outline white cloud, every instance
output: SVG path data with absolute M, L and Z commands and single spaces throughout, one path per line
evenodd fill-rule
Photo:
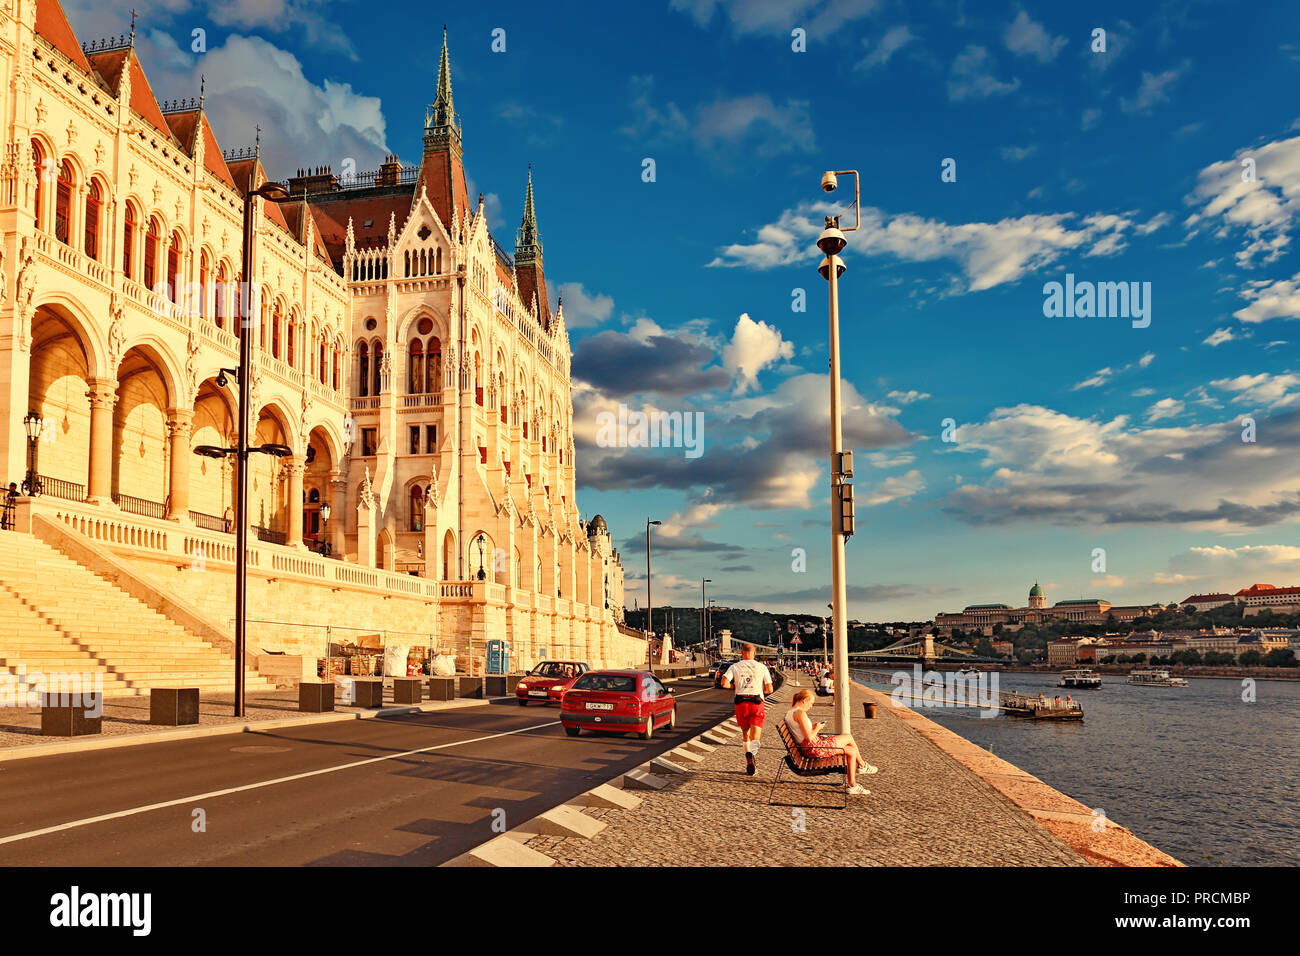
M 154 91 L 163 98 L 168 90 L 190 94 L 199 90 L 200 74 L 206 77 L 205 109 L 223 149 L 252 144 L 255 124 L 262 125 L 262 158 L 271 176 L 286 176 L 295 168 L 317 164 L 329 164 L 338 172 L 350 159 L 358 170 L 373 169 L 387 152 L 386 125 L 380 98 L 358 94 L 351 85 L 324 78 L 319 85 L 307 77 L 297 57 L 262 38 L 230 34 L 224 44 L 199 57 L 181 49 L 170 35 L 152 30 L 146 40 L 156 53 L 141 52 Z
M 738 150 L 742 148 L 765 157 L 791 152 L 807 152 L 816 149 L 808 101 L 788 99 L 778 105 L 766 93 L 735 97 L 723 97 L 700 107 L 692 133 L 699 148 L 707 153 L 723 150 Z
M 1012 92 L 1020 86 L 1018 78 L 1006 83 L 995 76 L 995 65 L 992 57 L 985 47 L 973 44 L 967 46 L 953 61 L 948 82 L 948 98 L 956 103 L 971 99 L 981 99 Z
M 912 469 L 901 476 L 891 476 L 874 485 L 869 481 L 865 482 L 867 488 L 862 488 L 863 482 L 859 482 L 864 506 L 872 507 L 912 497 L 925 490 L 926 484 L 919 470 Z
M 1041 24 L 1032 20 L 1023 8 L 1004 32 L 1004 41 L 1008 50 L 1021 56 L 1032 56 L 1041 63 L 1048 63 L 1055 59 L 1068 42 L 1065 36 L 1053 37 Z
M 864 45 L 868 47 L 869 51 L 856 65 L 859 69 L 871 69 L 886 65 L 895 54 L 917 38 L 907 25 L 899 25 L 888 30 L 873 48 L 868 41 L 864 41 Z
M 1185 220 L 1191 236 L 1208 227 L 1216 238 L 1226 238 L 1238 231 L 1245 234 L 1247 244 L 1235 254 L 1238 264 L 1244 267 L 1271 263 L 1290 245 L 1290 233 L 1300 211 L 1300 136 L 1238 150 L 1231 158 L 1211 164 L 1199 173 L 1196 186 L 1187 199 L 1188 204 L 1200 207 Z M 1250 162 L 1254 167 L 1254 180 L 1247 179 Z M 1263 319 L 1246 318 L 1242 321 L 1259 321 Z
M 901 405 L 905 405 L 931 398 L 930 393 L 924 393 L 913 389 L 905 391 L 894 390 L 889 392 L 886 397 L 896 402 Z
M 1024 147 L 1009 146 L 1001 148 L 1000 152 L 1003 159 L 1010 162 L 1018 162 L 1022 161 L 1037 151 L 1037 144 Z
M 1216 582 L 1215 590 L 1221 589 L 1230 593 L 1257 582 L 1272 583 L 1278 586 L 1292 586 L 1300 583 L 1300 547 L 1279 544 L 1269 545 L 1249 545 L 1233 548 L 1217 545 L 1189 548 L 1169 560 L 1170 570 L 1184 580 L 1211 580 Z
M 715 12 L 720 12 L 735 35 L 760 34 L 788 35 L 793 27 L 803 27 L 811 38 L 824 38 L 845 24 L 870 15 L 878 5 L 878 0 L 672 0 L 670 8 L 687 13 L 701 28 L 710 25 Z
M 612 314 L 614 302 L 611 296 L 603 293 L 589 294 L 581 282 L 565 282 L 556 287 L 559 297 L 563 299 L 565 323 L 567 328 L 575 328 L 597 326 L 608 320 Z
M 1300 376 L 1289 372 L 1282 374 L 1259 373 L 1254 375 L 1244 374 L 1229 378 L 1213 380 L 1210 384 L 1214 387 L 1234 394 L 1233 401 L 1257 407 L 1279 408 L 1295 405 L 1300 399 L 1300 393 L 1294 390 L 1300 383 Z
M 1091 376 L 1081 381 L 1073 386 L 1072 390 L 1078 390 L 1093 387 L 1099 387 L 1107 383 L 1114 374 L 1114 370 L 1109 367 L 1101 368 Z
M 1132 97 L 1121 97 L 1120 102 L 1121 109 L 1129 114 L 1149 115 L 1156 106 L 1169 100 L 1169 90 L 1177 82 L 1190 66 L 1190 61 L 1185 61 L 1180 66 L 1155 74 L 1143 71 L 1140 86 Z
M 1183 402 L 1167 397 L 1156 402 L 1147 411 L 1146 419 L 1149 424 L 1163 419 L 1175 417 L 1181 413 L 1185 407 Z
M 849 254 L 891 255 L 906 261 L 921 262 L 949 259 L 957 261 L 966 277 L 969 291 L 979 291 L 1017 280 L 1026 273 L 1043 268 L 1068 253 L 1088 255 L 1109 255 L 1123 248 L 1123 236 L 1135 225 L 1128 217 L 1096 214 L 1082 219 L 1073 213 L 1035 214 L 989 222 L 950 224 L 909 214 L 890 215 L 875 207 L 862 209 L 862 228 L 850 236 Z M 759 228 L 754 242 L 725 246 L 709 265 L 765 269 L 808 261 L 819 255 L 814 242 L 822 227 L 821 216 L 839 212 L 840 207 L 824 202 L 806 202 L 783 212 L 776 222 Z
M 1092 107 L 1085 109 L 1081 117 L 1080 130 L 1086 132 L 1096 127 L 1100 122 L 1103 112 L 1100 108 Z
M 1249 304 L 1234 312 L 1234 317 L 1245 323 L 1258 323 L 1276 318 L 1291 319 L 1300 318 L 1300 273 L 1290 278 L 1249 281 L 1239 292 L 1240 297 L 1247 300 Z
M 743 394 L 757 384 L 758 372 L 782 359 L 790 360 L 795 352 L 792 343 L 783 340 L 780 330 L 763 322 L 754 322 L 748 314 L 742 314 L 737 321 L 731 340 L 722 350 L 723 364 L 736 380 L 736 394 Z
M 1216 329 L 1201 343 L 1214 347 L 1234 339 L 1231 329 L 1227 328 Z
M 1139 359 L 1137 364 L 1142 368 L 1148 368 L 1155 358 L 1155 353 L 1151 352 L 1147 352 Z

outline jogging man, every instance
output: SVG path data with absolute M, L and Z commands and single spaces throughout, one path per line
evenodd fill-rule
M 772 676 L 767 667 L 755 659 L 756 649 L 752 643 L 745 643 L 741 649 L 741 659 L 729 667 L 723 676 L 721 686 L 725 689 L 735 688 L 734 706 L 736 719 L 743 733 L 746 755 L 746 773 L 753 776 L 756 772 L 756 756 L 761 744 L 760 740 L 765 718 L 764 696 L 772 693 L 774 688 Z

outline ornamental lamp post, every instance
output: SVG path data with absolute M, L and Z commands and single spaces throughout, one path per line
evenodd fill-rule
M 856 170 L 825 172 L 820 183 L 827 194 L 837 189 L 837 175 L 853 175 L 855 180 L 855 199 L 850 207 L 855 213 L 855 225 L 841 231 L 839 215 L 826 217 L 824 229 L 816 243 L 825 256 L 817 270 L 828 281 L 829 293 L 830 413 L 830 477 L 831 489 L 832 611 L 834 670 L 836 674 L 834 720 L 834 732 L 849 733 L 850 727 L 847 672 L 848 668 L 845 551 L 846 540 L 854 533 L 853 486 L 848 481 L 852 476 L 852 453 L 843 451 L 841 412 L 838 279 L 846 269 L 838 254 L 848 245 L 844 232 L 857 230 L 860 225 L 860 180 Z
M 328 536 L 328 523 L 332 513 L 332 509 L 328 502 L 321 504 L 319 511 L 321 518 L 322 555 L 327 557 L 330 556 L 332 550 Z
M 222 370 L 217 381 L 218 387 L 224 387 L 226 372 L 235 374 L 239 389 L 237 442 L 234 448 L 206 445 L 196 446 L 194 453 L 212 459 L 235 458 L 237 483 L 235 517 L 236 548 L 235 613 L 235 668 L 234 713 L 238 718 L 245 714 L 245 674 L 248 511 L 248 463 L 250 454 L 260 453 L 282 458 L 292 455 L 292 449 L 280 443 L 270 443 L 257 446 L 249 446 L 250 406 L 250 385 L 251 333 L 253 309 L 252 292 L 256 287 L 253 281 L 253 219 L 254 201 L 258 198 L 276 201 L 288 198 L 289 191 L 279 182 L 267 182 L 256 188 L 249 187 L 244 196 L 242 248 L 243 290 L 240 297 L 239 367 L 234 370 Z
M 38 469 L 38 443 L 44 427 L 43 418 L 33 409 L 23 419 L 28 443 L 27 472 L 22 484 L 22 490 L 25 495 L 32 496 L 41 495 L 42 487 Z
M 485 563 L 485 536 L 481 531 L 476 539 L 480 556 L 480 567 L 476 576 L 478 580 L 482 581 L 486 580 Z
M 652 525 L 662 525 L 662 521 L 647 519 L 646 528 L 647 562 L 647 652 L 648 668 L 653 673 L 653 639 L 654 633 L 653 628 L 651 586 L 651 540 L 650 529 Z

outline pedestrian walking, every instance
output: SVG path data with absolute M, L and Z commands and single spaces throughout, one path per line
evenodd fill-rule
M 734 705 L 735 715 L 743 734 L 746 762 L 746 775 L 756 774 L 756 756 L 761 745 L 761 735 L 765 720 L 764 696 L 772 693 L 774 689 L 773 678 L 767 667 L 755 659 L 756 649 L 752 643 L 745 643 L 741 649 L 741 659 L 730 666 L 723 676 L 721 686 L 725 689 L 735 689 Z

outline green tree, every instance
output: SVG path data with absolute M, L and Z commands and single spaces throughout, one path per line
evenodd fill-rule
M 1262 663 L 1263 657 L 1258 650 L 1252 649 L 1241 654 L 1238 660 L 1244 666 L 1257 666 Z
M 1269 652 L 1265 659 L 1265 665 L 1275 667 L 1292 667 L 1296 666 L 1296 658 L 1294 652 L 1288 648 L 1275 648 Z

